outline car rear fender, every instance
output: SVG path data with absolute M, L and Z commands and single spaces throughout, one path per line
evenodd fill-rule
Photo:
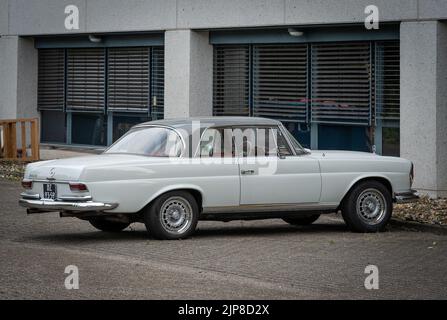
M 160 190 L 149 197 L 144 206 L 145 209 L 148 205 L 149 205 L 156 199 L 162 195 L 168 192 L 179 190 L 191 191 L 195 197 L 198 201 L 202 202 L 197 204 L 201 207 L 201 205 L 204 201 L 204 193 L 203 189 L 196 185 L 190 184 L 177 184 L 175 185 L 171 185 L 160 189 Z M 200 199 L 197 199 L 196 195 L 200 195 Z

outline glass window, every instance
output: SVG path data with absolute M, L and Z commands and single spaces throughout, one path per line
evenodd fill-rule
M 180 157 L 182 152 L 182 142 L 180 136 L 173 130 L 162 127 L 148 127 L 144 128 L 139 128 L 130 131 L 110 147 L 105 153 L 123 153 L 136 154 L 154 157 Z
M 293 144 L 298 143 L 300 147 L 309 148 L 311 148 L 311 125 L 308 123 L 300 123 L 286 122 L 282 122 L 283 126 L 287 129 L 288 133 L 290 133 L 290 136 L 294 138 L 293 141 L 290 139 L 291 140 Z
M 291 143 L 292 147 L 295 151 L 297 155 L 299 155 L 305 153 L 302 146 L 301 145 L 295 138 L 290 131 L 284 128 L 285 129 L 284 131 L 288 138 Z
M 400 129 L 397 127 L 383 127 L 382 130 L 382 155 L 389 156 L 395 156 L 399 157 L 400 155 Z
M 232 138 L 232 129 L 228 128 L 228 129 L 219 128 L 221 129 L 210 128 L 205 131 L 202 136 L 200 144 L 200 157 L 204 158 L 213 157 L 217 158 L 228 157 L 234 157 L 235 153 L 234 150 L 234 146 Z
M 236 128 L 233 130 L 234 142 L 238 151 L 239 157 L 255 157 L 276 156 L 279 154 L 285 156 L 293 155 L 293 154 L 286 140 L 279 129 L 275 127 L 256 128 L 247 127 L 243 128 Z
M 278 154 L 282 156 L 289 156 L 293 155 L 293 154 L 286 139 L 283 134 L 280 130 L 276 130 L 277 132 L 277 142 Z
M 330 125 L 320 125 L 318 127 L 318 148 L 321 150 L 343 150 L 356 151 L 371 152 L 372 147 L 371 140 L 371 131 L 369 127 L 363 126 L 352 126 Z
M 261 157 L 267 157 L 272 156 L 277 157 L 278 153 L 277 150 L 276 141 L 277 129 L 273 128 L 257 128 L 256 143 L 255 150 L 256 156 Z
M 79 144 L 90 145 L 105 146 L 107 143 L 107 118 L 103 115 L 83 113 L 84 114 L 72 114 L 72 144 Z
M 41 111 L 41 142 L 48 143 L 66 143 L 66 119 L 65 115 L 63 111 Z
M 151 120 L 146 116 L 139 116 L 119 115 L 115 116 L 114 114 L 113 119 L 113 139 L 114 143 L 117 140 L 130 130 L 133 126 Z

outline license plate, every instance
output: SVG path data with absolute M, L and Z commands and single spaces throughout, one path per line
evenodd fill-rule
M 44 184 L 43 185 L 43 198 L 45 199 L 56 200 L 57 198 L 57 191 L 56 184 L 46 183 Z

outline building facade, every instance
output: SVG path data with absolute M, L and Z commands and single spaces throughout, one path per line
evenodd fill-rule
M 447 1 L 439 0 L 337 0 L 131 0 L 127 1 L 109 0 L 0 0 L 0 118 L 40 117 L 41 142 L 46 144 L 96 147 L 110 145 L 136 123 L 155 119 L 193 116 L 228 115 L 260 116 L 281 120 L 304 146 L 315 149 L 339 149 L 365 151 L 405 157 L 413 161 L 416 169 L 415 188 L 434 196 L 447 196 L 447 101 L 445 96 L 447 85 Z M 375 5 L 379 11 L 379 29 L 366 29 L 364 23 L 368 5 Z

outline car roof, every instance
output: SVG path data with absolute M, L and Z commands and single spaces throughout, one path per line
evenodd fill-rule
M 266 118 L 256 117 L 233 117 L 226 116 L 222 117 L 203 117 L 181 118 L 173 119 L 157 120 L 143 123 L 134 127 L 140 127 L 156 125 L 172 127 L 173 128 L 181 128 L 191 132 L 193 124 L 198 123 L 201 128 L 205 128 L 219 126 L 264 126 L 277 125 L 281 123 L 276 120 Z

